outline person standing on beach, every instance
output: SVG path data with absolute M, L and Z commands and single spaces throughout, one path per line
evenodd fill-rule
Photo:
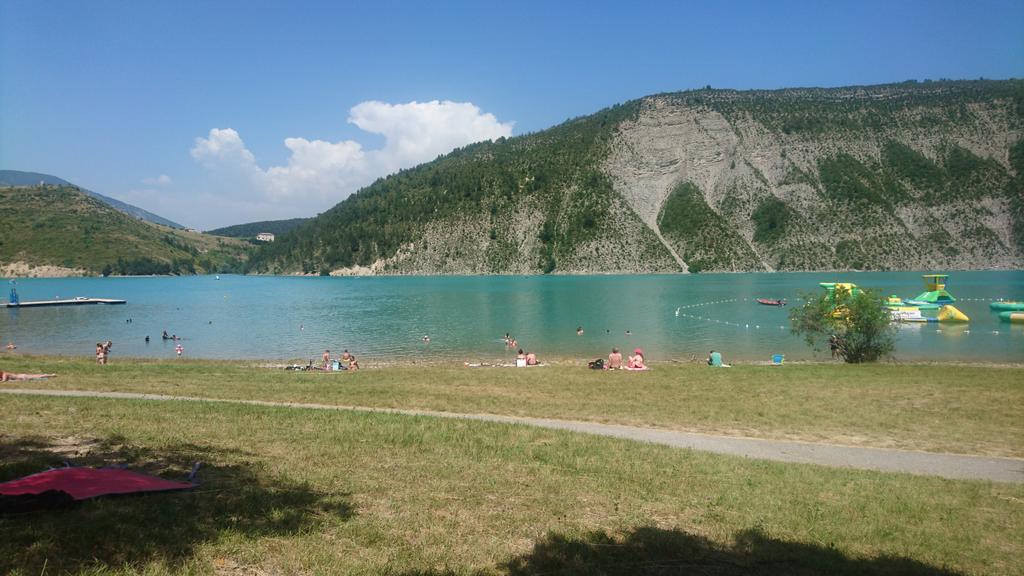
M 95 352 L 97 364 L 104 365 L 108 362 L 109 351 L 112 346 L 112 342 L 109 340 L 103 343 L 97 343 Z
M 831 354 L 831 358 L 834 360 L 839 357 L 839 337 L 835 334 L 831 334 L 828 340 Z

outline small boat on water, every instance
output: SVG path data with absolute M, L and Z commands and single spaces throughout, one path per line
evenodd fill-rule
M 756 300 L 759 304 L 771 306 L 786 306 L 786 299 L 773 299 L 757 298 Z
M 1024 302 L 1008 301 L 999 301 L 990 303 L 990 309 L 997 311 L 1024 311 Z

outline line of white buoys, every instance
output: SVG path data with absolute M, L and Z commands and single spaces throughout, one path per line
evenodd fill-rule
M 694 308 L 703 307 L 711 305 L 724 304 L 737 302 L 737 299 L 729 299 L 727 300 L 722 300 L 705 302 L 686 305 L 677 307 L 676 314 L 678 315 L 680 310 L 690 309 Z
M 697 316 L 681 312 L 677 316 L 696 321 L 707 322 L 735 327 L 738 328 L 751 329 L 752 326 L 748 323 L 741 323 L 701 316 Z M 983 334 L 999 335 L 1003 333 L 998 330 L 985 330 Z M 969 335 L 972 333 L 968 328 L 958 333 L 961 335 Z M 946 333 L 942 328 L 936 327 L 935 333 L 941 334 Z M 786 330 L 786 325 L 779 325 L 778 330 Z M 753 329 L 760 329 L 761 325 L 753 325 Z
M 955 301 L 960 302 L 1000 302 L 1012 300 L 1013 299 L 1000 297 L 1001 298 L 959 298 Z

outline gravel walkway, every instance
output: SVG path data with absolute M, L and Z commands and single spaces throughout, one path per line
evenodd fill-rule
M 0 393 L 68 397 L 88 397 L 143 400 L 211 402 L 273 407 L 370 412 L 473 420 L 526 425 L 620 438 L 709 452 L 775 461 L 937 476 L 952 479 L 968 479 L 1012 483 L 1024 483 L 1024 459 L 985 457 L 787 441 L 769 440 L 680 432 L 667 430 L 563 420 L 483 414 L 463 414 L 446 412 L 316 404 L 204 398 L 135 393 L 56 390 L 0 389 Z

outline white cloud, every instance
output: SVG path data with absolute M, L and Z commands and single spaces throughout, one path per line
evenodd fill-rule
M 151 186 L 166 186 L 172 183 L 171 177 L 165 174 L 160 175 L 155 177 L 144 178 L 141 182 L 146 185 Z
M 210 130 L 208 139 L 196 138 L 196 145 L 191 151 L 191 156 L 210 167 L 215 168 L 219 165 L 227 163 L 239 165 L 255 165 L 255 157 L 245 147 L 238 132 L 230 128 L 224 129 L 214 129 Z
M 219 181 L 215 183 L 221 206 L 231 195 L 239 213 L 258 214 L 258 219 L 272 219 L 310 215 L 328 208 L 379 177 L 430 160 L 457 147 L 476 142 L 511 136 L 513 123 L 501 123 L 492 114 L 484 113 L 474 104 L 445 101 L 415 102 L 400 105 L 368 100 L 351 108 L 348 121 L 366 132 L 383 136 L 385 141 L 381 149 L 366 150 L 355 140 L 332 142 L 295 137 L 285 138 L 284 143 L 290 154 L 286 165 L 263 168 L 247 148 L 238 132 L 231 128 L 211 129 L 206 138 L 198 137 L 190 152 L 193 158 L 211 171 Z
M 478 107 L 470 103 L 441 102 L 435 101 L 421 103 L 415 102 L 393 105 L 377 101 L 369 101 L 361 103 L 351 109 L 348 121 L 367 132 L 383 135 L 386 140 L 384 148 L 375 152 L 378 165 L 391 171 L 421 163 L 460 146 L 475 142 L 511 136 L 512 123 L 499 123 L 493 114 L 481 112 Z

